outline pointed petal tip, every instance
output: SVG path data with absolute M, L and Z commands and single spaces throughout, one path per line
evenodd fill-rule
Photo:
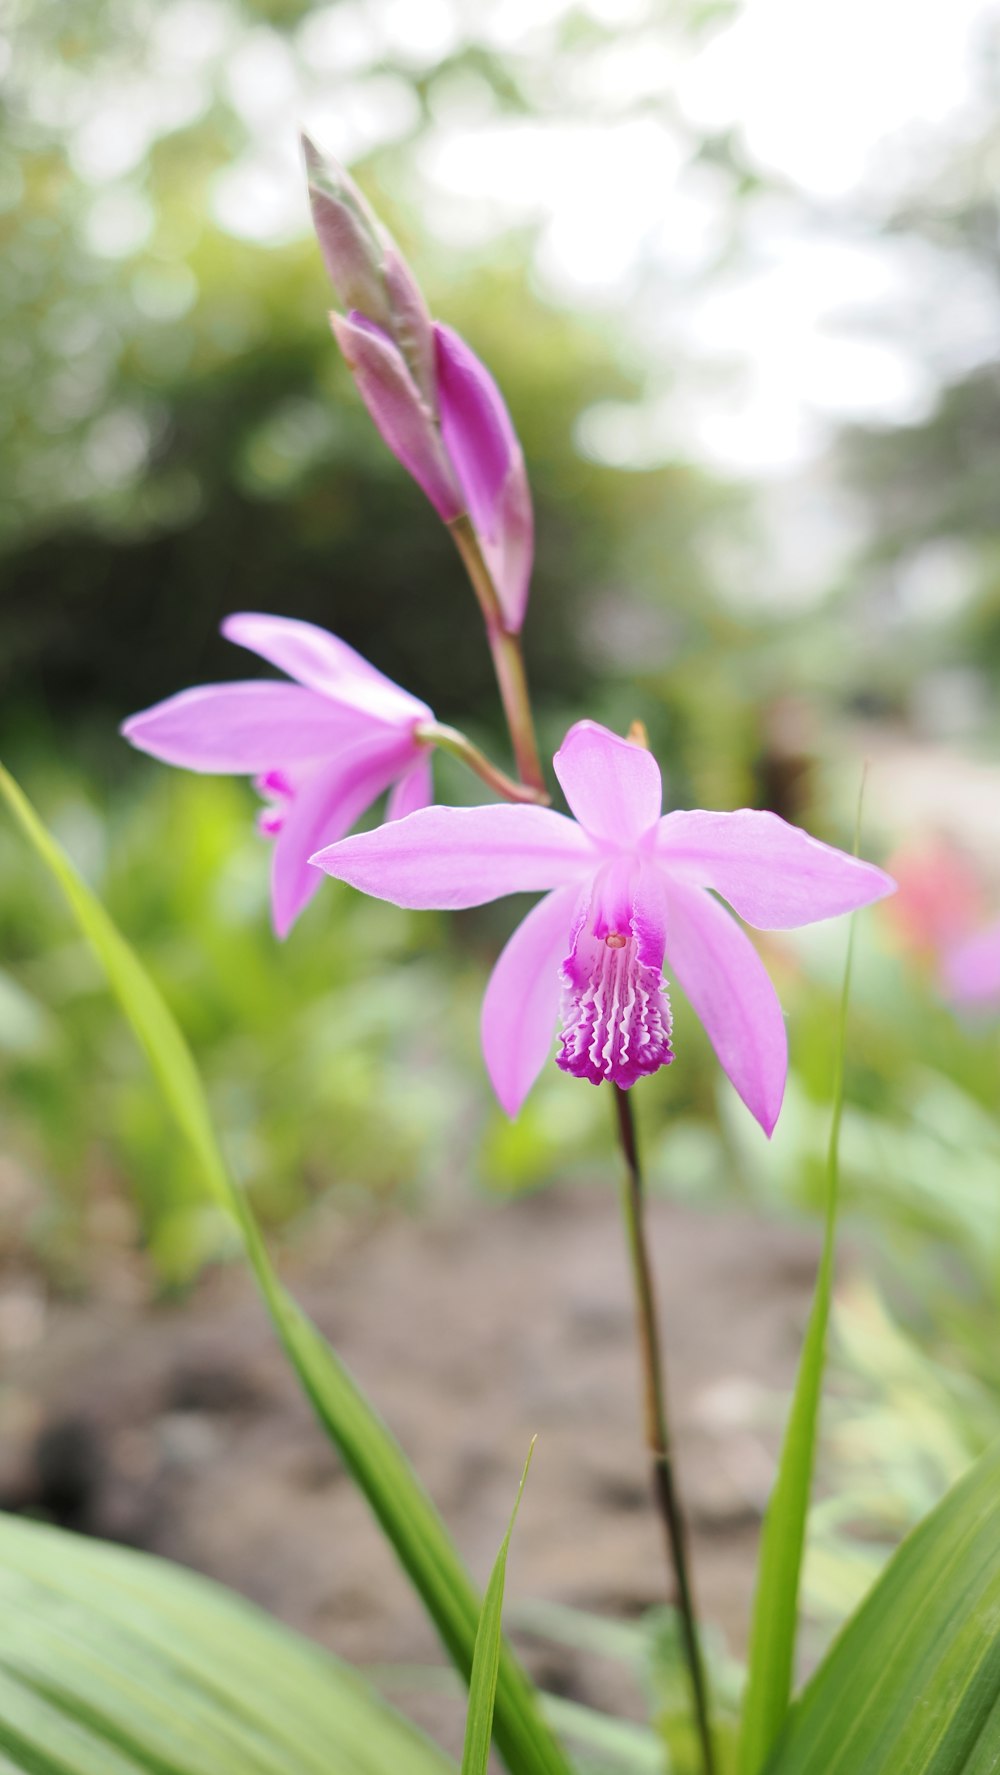
M 296 921 L 296 914 L 285 912 L 280 914 L 272 902 L 271 915 L 272 932 L 279 942 L 285 942 Z

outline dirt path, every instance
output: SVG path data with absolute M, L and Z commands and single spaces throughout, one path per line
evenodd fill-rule
M 510 1565 L 509 1592 L 631 1617 L 665 1595 L 662 1553 L 647 1497 L 628 1275 L 615 1202 L 606 1196 L 556 1190 L 518 1202 L 419 1221 L 398 1217 L 341 1225 L 286 1260 L 288 1279 L 402 1441 L 478 1578 L 489 1571 L 531 1434 L 540 1436 Z M 10 1366 L 6 1379 L 0 1503 L 48 1511 L 74 1527 L 148 1547 L 220 1578 L 357 1664 L 436 1661 L 434 1638 L 361 1501 L 298 1394 L 251 1288 L 237 1269 L 212 1276 L 183 1307 L 142 1312 L 93 1304 L 53 1308 L 42 1340 Z M 759 1516 L 769 1481 L 780 1397 L 790 1384 L 817 1255 L 814 1234 L 733 1214 L 705 1215 L 657 1202 L 652 1217 L 681 1477 L 693 1528 L 696 1580 L 702 1609 L 739 1648 L 745 1629 Z M 534 1669 L 562 1693 L 631 1711 L 636 1704 L 619 1672 L 576 1653 L 535 1647 Z M 454 1742 L 457 1715 L 447 1701 L 426 1695 L 414 1710 Z

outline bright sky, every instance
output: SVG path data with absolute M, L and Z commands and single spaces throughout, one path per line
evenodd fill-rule
M 738 474 L 785 475 L 816 455 L 832 423 L 850 417 L 901 422 L 926 413 L 940 375 L 1000 354 L 1000 330 L 992 291 L 955 280 L 954 265 L 932 250 L 879 236 L 879 224 L 902 195 L 931 181 L 950 144 L 977 121 L 976 48 L 988 25 L 1000 25 L 999 0 L 747 0 L 737 20 L 694 49 L 649 16 L 646 0 L 587 0 L 595 19 L 636 27 L 552 70 L 553 33 L 571 0 L 342 0 L 308 14 L 291 43 L 264 26 L 246 32 L 223 0 L 173 0 L 156 15 L 147 77 L 89 93 L 71 142 L 75 165 L 96 186 L 90 241 L 109 255 L 133 250 L 151 219 L 127 177 L 154 135 L 195 115 L 218 78 L 257 144 L 217 178 L 213 199 L 217 221 L 233 234 L 278 243 L 308 226 L 297 141 L 300 123 L 348 164 L 381 142 L 405 139 L 417 121 L 416 99 L 405 79 L 373 69 L 382 56 L 414 71 L 430 69 L 466 40 L 491 42 L 515 58 L 537 108 L 531 120 L 498 115 L 486 84 L 469 74 L 435 86 L 433 124 L 421 142 L 414 170 L 429 232 L 468 245 L 529 218 L 539 226 L 536 277 L 551 298 L 618 317 L 637 362 L 652 367 L 652 394 L 642 408 L 604 407 L 584 415 L 578 441 L 589 454 L 623 465 L 653 463 L 683 451 Z M 691 139 L 719 129 L 736 131 L 754 165 L 787 183 L 788 194 L 744 204 L 740 269 L 715 266 L 729 226 L 728 181 L 692 161 Z M 63 119 L 74 102 L 69 88 L 46 96 Z

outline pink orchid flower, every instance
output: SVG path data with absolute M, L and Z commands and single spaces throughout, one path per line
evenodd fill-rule
M 427 805 L 432 798 L 430 748 L 416 739 L 416 727 L 434 719 L 428 707 L 379 672 L 351 647 L 319 627 L 297 620 L 247 613 L 229 616 L 222 625 L 222 634 L 283 670 L 294 682 L 265 680 L 207 685 L 182 692 L 126 720 L 120 731 L 137 748 L 165 762 L 199 772 L 249 775 L 269 805 L 259 816 L 259 829 L 274 842 L 272 868 L 272 913 L 277 936 L 285 937 L 322 879 L 308 862 L 316 848 L 340 839 L 382 793 L 391 788 L 386 815 L 391 822 Z
M 961 1004 L 988 1007 L 1000 1004 L 1000 920 L 997 920 L 956 946 L 944 959 L 942 970 L 945 990 L 952 999 Z
M 328 275 L 348 313 L 330 315 L 335 337 L 378 431 L 448 525 L 468 515 L 496 589 L 504 628 L 516 634 L 524 622 L 533 557 L 533 513 L 523 454 L 500 391 L 484 365 L 451 328 L 431 320 L 416 280 L 393 241 L 343 167 L 322 157 L 308 138 L 303 138 L 314 224 Z
M 628 1087 L 672 1060 L 670 1006 L 662 971 L 666 956 L 736 1090 L 768 1135 L 782 1106 L 788 1050 L 782 1012 L 770 980 L 748 937 L 714 895 L 721 895 L 744 921 L 759 928 L 792 928 L 854 910 L 891 892 L 895 884 L 881 870 L 812 838 L 769 812 L 673 812 L 661 818 L 661 776 L 652 754 L 588 720 L 572 727 L 553 763 L 576 821 L 548 809 L 513 805 L 425 809 L 396 824 L 337 842 L 312 859 L 326 872 L 376 896 L 408 908 L 465 908 L 515 892 L 550 890 L 516 929 L 495 966 L 483 1004 L 482 1041 L 487 1067 L 502 1107 L 514 1116 L 546 1060 L 561 1004 L 562 1026 L 556 1063 L 576 1077 Z

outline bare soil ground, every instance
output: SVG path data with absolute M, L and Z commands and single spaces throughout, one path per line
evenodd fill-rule
M 605 1194 L 556 1190 L 528 1199 L 414 1220 L 398 1214 L 330 1224 L 283 1263 L 288 1280 L 402 1441 L 478 1579 L 487 1576 L 531 1435 L 540 1436 L 508 1575 L 510 1601 L 533 1597 L 630 1618 L 666 1596 L 664 1558 L 648 1497 L 628 1270 L 615 1200 Z M 249 1282 L 237 1268 L 210 1275 L 184 1305 L 153 1309 L 93 1302 L 53 1307 L 42 1340 L 8 1364 L 3 1395 L 0 1504 L 45 1512 L 74 1528 L 149 1548 L 219 1578 L 358 1665 L 439 1662 L 432 1632 L 354 1487 L 303 1402 Z M 811 1290 L 817 1247 L 814 1234 L 732 1213 L 709 1215 L 656 1202 L 651 1216 L 681 1480 L 690 1515 L 699 1605 L 739 1650 L 745 1633 L 759 1520 Z M 584 1654 L 525 1644 L 537 1675 L 564 1694 L 628 1712 L 638 1705 L 620 1671 Z M 460 1735 L 459 1707 L 443 1696 L 406 1694 L 406 1707 L 452 1745 Z

